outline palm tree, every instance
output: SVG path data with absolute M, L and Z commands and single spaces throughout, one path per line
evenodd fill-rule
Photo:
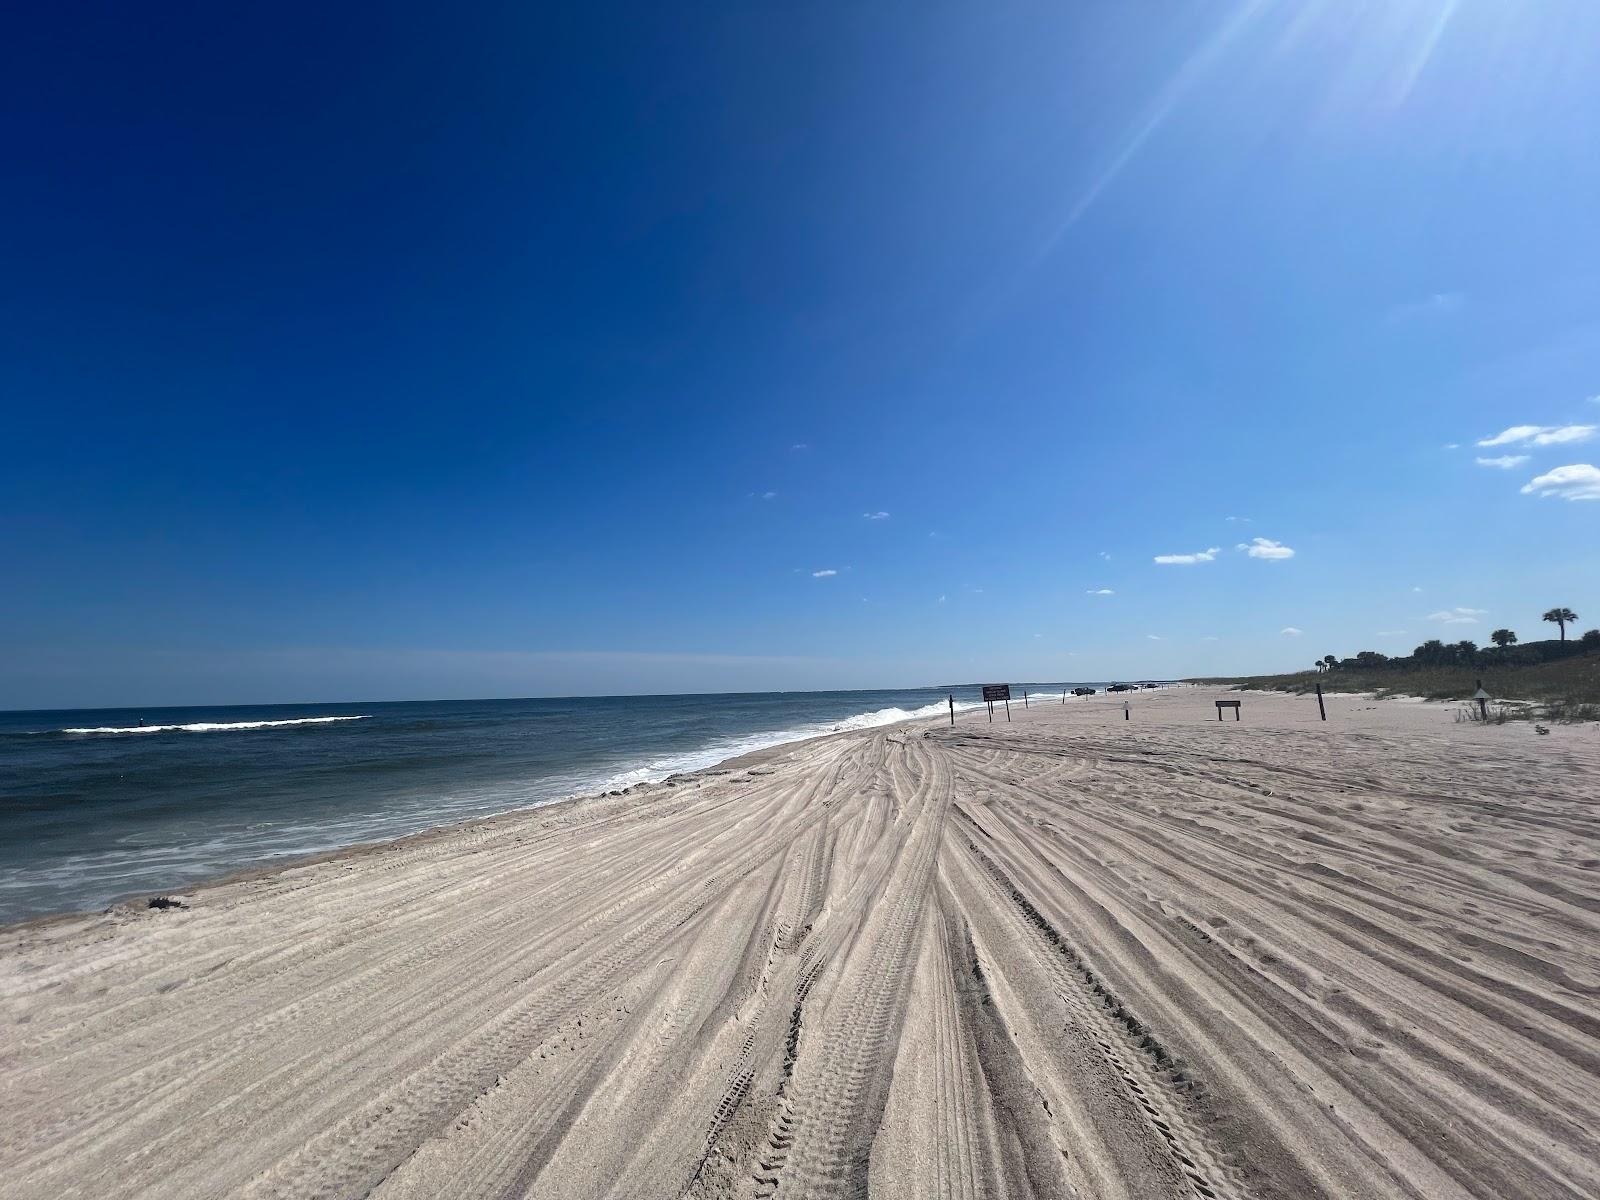
M 1504 627 L 1491 632 L 1491 639 L 1497 647 L 1504 648 L 1517 642 L 1518 638 L 1514 632 Z
M 1336 656 L 1332 654 L 1327 654 L 1322 660 L 1328 670 L 1334 669 L 1338 665 L 1338 660 Z
M 1547 622 L 1558 624 L 1560 631 L 1560 640 L 1565 640 L 1565 627 L 1568 622 L 1577 622 L 1578 616 L 1572 609 L 1565 607 L 1556 607 L 1545 612 L 1541 619 Z

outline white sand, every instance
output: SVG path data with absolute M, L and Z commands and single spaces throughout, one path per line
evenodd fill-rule
M 1310 699 L 1244 694 L 1244 721 L 1217 723 L 1208 690 L 1140 694 L 1126 723 L 1118 699 L 1043 705 L 991 726 L 982 714 L 831 737 L 665 785 L 476 824 L 193 893 L 188 911 L 127 911 L 0 932 L 0 1191 L 6 1198 L 283 1196 L 474 1197 L 882 1196 L 887 1197 L 1596 1197 L 1600 1184 L 1600 731 L 1455 724 L 1450 709 L 1335 697 L 1325 726 Z

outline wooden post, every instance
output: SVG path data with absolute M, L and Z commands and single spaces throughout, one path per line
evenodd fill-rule
M 1009 698 L 1005 699 L 1005 705 L 1006 717 L 1008 724 L 1010 720 L 1009 707 Z
M 993 723 L 993 710 L 992 701 L 986 702 L 988 714 L 989 723 Z
M 1064 688 L 1062 695 L 1062 700 L 1061 702 L 1064 706 L 1066 698 L 1067 692 Z
M 1321 720 L 1325 722 L 1327 718 L 1325 708 L 1322 689 L 1319 681 L 1315 686 Z
M 1485 723 L 1487 720 L 1487 697 L 1483 694 L 1484 691 L 1481 679 L 1475 679 L 1476 695 L 1480 708 L 1480 714 Z
M 950 724 L 953 728 L 955 723 L 954 716 L 954 708 L 953 693 L 950 693 L 948 697 L 949 703 L 949 708 Z
M 1125 700 L 1124 705 L 1124 714 L 1125 720 L 1131 720 L 1131 702 Z M 1219 713 L 1219 720 L 1220 718 L 1220 711 Z
M 1028 700 L 1028 693 L 1026 689 L 1024 691 L 1024 698 L 1025 710 L 1029 707 Z

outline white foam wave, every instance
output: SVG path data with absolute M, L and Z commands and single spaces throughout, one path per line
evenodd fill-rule
M 188 732 L 193 733 L 270 728 L 331 723 L 367 719 L 367 715 L 340 715 L 278 720 L 227 722 L 200 722 L 180 724 L 146 725 L 127 727 L 66 728 L 59 733 L 79 735 L 126 735 L 168 732 Z
M 616 773 L 596 783 L 588 785 L 570 794 L 585 794 L 594 790 L 609 791 L 647 782 L 657 782 L 675 774 L 705 769 L 727 760 L 777 746 L 831 733 L 873 728 L 907 720 L 935 717 L 949 713 L 948 701 L 941 701 L 910 710 L 894 707 L 857 714 L 830 722 L 818 722 L 781 730 L 763 731 L 709 744 L 698 749 L 655 759 L 643 765 Z M 979 703 L 956 702 L 955 711 L 963 712 L 982 707 Z

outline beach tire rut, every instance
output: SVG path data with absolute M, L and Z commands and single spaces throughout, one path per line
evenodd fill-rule
M 966 839 L 967 849 L 984 874 L 1031 930 L 1034 942 L 1048 966 L 1058 996 L 1074 1019 L 1088 1031 L 1092 1043 L 1160 1140 L 1195 1196 L 1210 1200 L 1250 1200 L 1242 1180 L 1244 1169 L 1231 1156 L 1212 1147 L 1184 1113 L 1182 1099 L 1198 1085 L 1143 1022 L 1119 999 L 1080 954 L 1014 883 L 1002 868 L 971 839 Z

